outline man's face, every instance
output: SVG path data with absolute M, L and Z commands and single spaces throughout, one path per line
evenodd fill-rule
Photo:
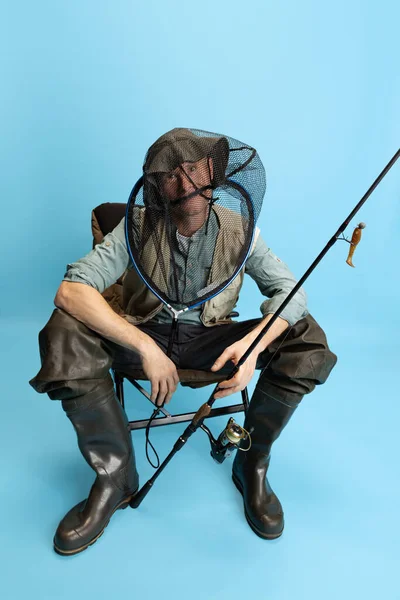
M 174 203 L 180 199 L 190 195 L 198 189 L 210 184 L 212 177 L 212 160 L 208 157 L 195 162 L 187 162 L 183 163 L 173 171 L 161 175 L 161 191 L 163 196 L 172 203 L 172 209 L 175 214 L 182 216 L 191 216 L 205 213 L 208 206 L 208 200 L 212 195 L 212 190 L 205 190 L 199 194 L 195 194 L 186 200 L 180 201 L 174 207 Z

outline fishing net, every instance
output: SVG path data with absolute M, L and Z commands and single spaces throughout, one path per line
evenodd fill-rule
M 128 202 L 126 217 L 126 234 L 128 247 L 134 266 L 146 284 L 161 301 L 175 310 L 186 310 L 201 304 L 223 290 L 234 278 L 242 268 L 253 244 L 256 222 L 260 212 L 266 185 L 264 167 L 255 149 L 231 137 L 193 129 L 176 128 L 162 136 L 148 149 L 143 166 L 143 175 L 133 189 Z

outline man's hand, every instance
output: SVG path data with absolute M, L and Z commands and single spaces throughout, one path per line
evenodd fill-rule
M 142 355 L 142 366 L 145 374 L 151 384 L 151 399 L 158 406 L 162 406 L 164 402 L 168 404 L 179 382 L 177 370 L 175 365 L 155 343 L 150 343 Z
M 83 323 L 107 339 L 138 353 L 141 358 L 143 370 L 151 383 L 151 398 L 159 407 L 164 402 L 169 402 L 176 389 L 179 380 L 176 368 L 174 364 L 157 345 L 152 338 L 117 314 L 107 303 L 100 293 L 95 289 L 87 285 L 75 282 L 63 281 L 57 293 L 55 300 L 55 305 L 64 310 Z
M 225 397 L 242 390 L 248 385 L 255 371 L 258 355 L 266 349 L 268 345 L 286 330 L 289 324 L 284 320 L 278 317 L 269 330 L 264 336 L 233 378 L 222 382 L 217 385 L 220 390 L 214 396 L 216 399 Z M 272 317 L 272 314 L 268 314 L 252 331 L 237 342 L 226 348 L 224 352 L 217 359 L 211 369 L 214 372 L 220 370 L 229 359 L 236 365 L 264 327 Z
M 233 378 L 222 382 L 218 384 L 219 391 L 214 396 L 216 399 L 225 397 L 242 390 L 246 387 L 252 378 L 255 370 L 258 352 L 254 350 Z M 228 347 L 224 351 L 215 362 L 211 369 L 214 372 L 219 370 L 230 360 L 236 365 L 240 359 L 249 347 L 251 342 L 249 342 L 247 336 Z

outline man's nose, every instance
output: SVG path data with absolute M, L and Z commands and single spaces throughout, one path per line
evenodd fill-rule
M 186 174 L 182 173 L 179 178 L 179 186 L 181 194 L 184 195 L 188 194 L 193 191 L 194 191 L 195 188 Z

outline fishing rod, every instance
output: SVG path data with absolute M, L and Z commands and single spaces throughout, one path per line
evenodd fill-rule
M 226 379 L 232 379 L 277 319 L 281 313 L 332 246 L 339 240 L 347 241 L 350 245 L 350 250 L 346 263 L 353 267 L 352 258 L 355 249 L 361 238 L 361 231 L 366 225 L 361 222 L 355 229 L 351 240 L 341 236 L 351 220 L 364 204 L 375 189 L 393 166 L 400 156 L 400 148 L 381 172 L 361 199 L 307 270 L 258 335 L 240 359 Z M 209 398 L 198 410 L 190 423 L 176 441 L 171 451 L 153 475 L 134 496 L 130 503 L 131 508 L 137 508 L 150 490 L 156 480 L 177 452 L 182 449 L 189 438 L 202 426 L 204 421 L 209 415 L 215 400 L 214 395 L 219 389 L 217 384 Z

